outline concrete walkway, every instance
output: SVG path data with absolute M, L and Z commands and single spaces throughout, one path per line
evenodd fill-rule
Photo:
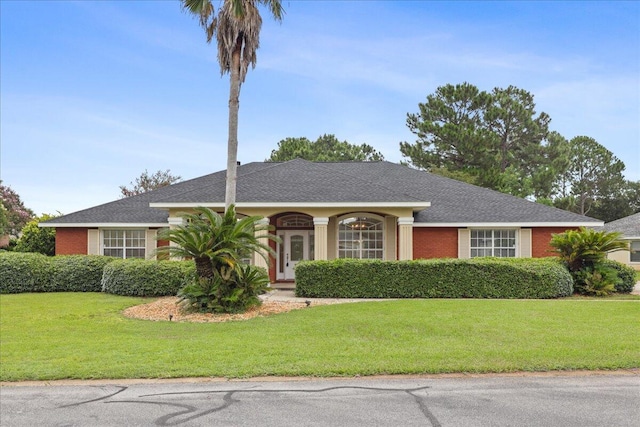
M 287 290 L 275 289 L 259 297 L 264 301 L 288 302 L 305 303 L 309 302 L 310 305 L 328 304 L 347 303 L 370 301 L 387 301 L 391 299 L 368 299 L 346 298 L 314 298 L 296 297 L 294 290 Z

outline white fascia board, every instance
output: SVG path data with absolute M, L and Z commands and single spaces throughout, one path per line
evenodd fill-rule
M 169 226 L 168 222 L 166 223 L 49 223 L 43 224 L 45 223 L 38 224 L 39 227 L 64 228 L 160 228 Z
M 316 208 L 333 207 L 366 208 L 387 208 L 392 207 L 411 208 L 416 211 L 422 210 L 431 206 L 430 202 L 315 202 L 311 203 L 303 202 L 240 202 L 235 204 L 236 208 Z M 201 207 L 218 208 L 224 208 L 224 203 L 150 203 L 149 207 L 164 209 L 189 208 Z
M 441 227 L 474 228 L 496 228 L 519 227 L 523 227 L 527 228 L 532 227 L 581 227 L 579 226 L 591 227 L 604 226 L 603 220 L 598 222 L 501 222 L 465 223 L 414 223 L 413 227 Z

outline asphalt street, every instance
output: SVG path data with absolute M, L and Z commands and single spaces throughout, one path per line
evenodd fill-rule
M 314 426 L 551 426 L 576 427 L 601 426 L 640 427 L 640 377 L 637 372 L 605 375 L 550 375 L 506 376 L 331 379 L 278 381 L 174 381 L 137 383 L 133 381 L 87 382 L 64 385 L 6 385 L 0 388 L 0 426 Z

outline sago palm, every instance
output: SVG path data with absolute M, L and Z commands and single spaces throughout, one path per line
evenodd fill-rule
M 568 267 L 571 271 L 578 271 L 585 267 L 592 267 L 597 263 L 605 258 L 606 254 L 611 251 L 627 249 L 627 244 L 620 240 L 621 234 L 616 232 L 597 231 L 593 229 L 581 227 L 579 230 L 568 230 L 563 233 L 553 235 L 552 239 L 550 243 L 554 250 L 566 263 Z
M 211 259 L 211 241 L 210 224 L 205 221 L 198 213 L 180 215 L 183 219 L 183 224 L 171 229 L 162 230 L 158 234 L 157 239 L 168 241 L 174 244 L 169 246 L 162 246 L 157 249 L 155 253 L 162 254 L 168 254 L 172 257 L 180 258 L 193 259 L 196 266 L 196 273 L 199 278 L 211 279 L 214 275 L 213 265 Z
M 231 271 L 237 269 L 242 258 L 250 256 L 257 252 L 268 262 L 269 256 L 274 254 L 267 240 L 277 240 L 276 236 L 262 231 L 269 231 L 269 226 L 258 222 L 262 217 L 250 216 L 237 220 L 235 209 L 233 205 L 222 215 L 206 207 L 196 207 L 193 213 L 181 214 L 184 224 L 171 229 L 161 231 L 158 235 L 158 240 L 167 240 L 175 245 L 158 248 L 157 253 L 167 253 L 172 257 L 192 258 L 196 265 L 196 271 L 199 278 L 211 279 L 216 274 L 220 275 L 227 280 Z
M 209 43 L 215 35 L 217 43 L 218 60 L 222 74 L 230 73 L 230 83 L 228 141 L 227 176 L 225 199 L 225 209 L 228 210 L 231 205 L 235 204 L 237 172 L 238 128 L 239 94 L 241 85 L 244 81 L 249 65 L 256 66 L 256 52 L 259 46 L 259 38 L 262 22 L 258 7 L 261 4 L 267 7 L 274 19 L 280 22 L 284 13 L 280 0 L 224 0 L 216 13 L 212 0 L 181 0 L 183 9 L 196 16 L 205 31 Z

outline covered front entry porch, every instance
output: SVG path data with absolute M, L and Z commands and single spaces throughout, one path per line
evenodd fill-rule
M 262 257 L 256 254 L 253 263 L 268 269 L 273 287 L 283 289 L 295 287 L 295 265 L 304 260 L 329 260 L 339 258 L 379 259 L 392 260 L 412 260 L 413 250 L 412 231 L 413 217 L 394 215 L 384 211 L 338 211 L 329 216 L 313 215 L 307 212 L 288 211 L 274 214 L 263 220 L 273 227 L 272 233 L 279 237 L 279 244 L 274 242 L 271 246 L 275 254 L 268 265 Z

